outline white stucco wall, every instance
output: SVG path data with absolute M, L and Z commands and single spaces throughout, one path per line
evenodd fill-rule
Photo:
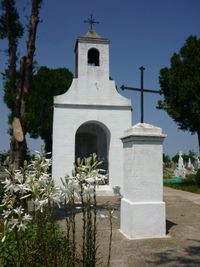
M 104 78 L 108 80 L 109 78 L 109 48 L 108 44 L 104 44 L 100 43 L 101 44 L 95 43 L 78 43 L 78 48 L 77 46 L 78 52 L 78 75 L 79 79 L 84 78 L 87 76 L 88 78 L 92 77 L 94 73 L 94 68 L 95 70 L 95 75 L 100 79 Z M 99 61 L 100 65 L 96 67 L 96 69 L 92 66 L 88 66 L 87 63 L 87 53 L 89 49 L 94 48 L 98 50 L 100 56 Z
M 60 182 L 60 177 L 66 176 L 66 173 L 71 174 L 75 157 L 75 135 L 77 130 L 83 123 L 90 122 L 99 123 L 104 125 L 110 133 L 109 156 L 108 154 L 109 168 L 109 183 L 111 188 L 116 185 L 122 187 L 123 173 L 123 146 L 120 138 L 123 133 L 123 129 L 131 125 L 130 109 L 121 109 L 118 107 L 88 107 L 82 106 L 76 107 L 72 107 L 61 105 L 56 105 L 54 109 L 53 143 L 53 162 L 52 171 L 53 177 L 58 185 Z

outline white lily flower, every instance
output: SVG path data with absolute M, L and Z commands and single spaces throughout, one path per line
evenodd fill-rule
M 5 240 L 6 238 L 6 236 L 5 234 L 1 240 L 2 244 Z
M 73 189 L 76 193 L 78 193 L 80 192 L 80 185 L 77 181 L 74 181 L 74 183 L 73 181 L 71 185 Z
M 19 220 L 15 218 L 11 218 L 9 221 L 9 226 L 12 226 L 8 228 L 10 229 L 9 230 L 11 231 L 18 225 L 19 221 Z
M 19 183 L 23 183 L 24 178 L 22 173 L 20 172 L 22 171 L 16 170 L 14 173 L 15 180 L 19 182 Z
M 37 199 L 33 201 L 34 204 L 36 208 L 36 212 L 38 210 L 40 210 L 42 213 L 43 211 L 44 206 L 48 203 L 48 199 L 40 200 Z
M 9 215 L 13 212 L 10 210 L 3 210 L 2 215 L 4 218 L 5 219 L 9 217 Z
M 17 225 L 18 231 L 25 231 L 26 227 L 27 228 L 26 224 L 25 224 L 21 222 L 21 223 Z
M 29 189 L 26 184 L 16 184 L 14 188 L 15 193 L 16 192 L 21 191 L 19 192 L 23 194 L 26 193 L 28 190 L 29 192 Z
M 15 208 L 14 211 L 19 217 L 23 214 L 24 209 L 20 206 L 20 207 Z
M 35 153 L 40 155 L 40 152 L 36 150 L 34 150 Z
M 53 194 L 52 199 L 54 202 L 54 204 L 55 202 L 60 209 L 61 199 L 59 195 L 58 195 L 54 195 Z
M 93 196 L 94 192 L 94 188 L 92 187 L 84 187 L 84 194 L 87 195 Z
M 87 177 L 85 180 L 86 182 L 90 184 L 94 184 L 96 181 L 96 177 Z
M 24 222 L 30 222 L 32 220 L 32 216 L 30 216 L 30 215 L 25 213 L 25 214 L 22 219 Z
M 4 188 L 5 192 L 6 192 L 10 191 L 11 193 L 11 195 L 14 191 L 14 185 L 10 179 L 7 178 L 3 181 L 1 182 L 4 184 Z
M 20 198 L 21 200 L 27 198 L 31 196 L 31 194 L 26 194 L 28 195 L 24 195 L 24 196 Z

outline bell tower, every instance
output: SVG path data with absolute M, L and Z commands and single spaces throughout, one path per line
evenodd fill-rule
M 98 35 L 95 30 L 91 29 L 82 37 L 78 37 L 75 47 L 76 63 L 75 70 L 75 74 L 76 78 L 86 77 L 95 76 L 97 80 L 98 79 L 104 78 L 105 79 L 109 79 L 109 41 L 107 38 L 103 38 Z

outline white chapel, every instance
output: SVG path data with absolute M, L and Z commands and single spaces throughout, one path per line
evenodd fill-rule
M 162 129 L 145 123 L 139 123 L 133 126 L 131 124 L 131 101 L 118 93 L 116 89 L 115 82 L 109 78 L 109 40 L 101 37 L 91 28 L 84 36 L 77 39 L 75 47 L 75 77 L 69 90 L 65 93 L 54 98 L 53 143 L 53 153 L 52 176 L 56 183 L 60 184 L 60 178 L 67 174 L 71 174 L 72 169 L 77 157 L 88 157 L 91 153 L 96 153 L 99 159 L 103 161 L 101 168 L 105 170 L 108 176 L 108 185 L 105 190 L 111 191 L 113 187 L 119 186 L 123 196 L 121 200 L 120 219 L 120 230 L 124 235 L 130 239 L 164 237 L 166 233 L 166 225 L 165 204 L 163 201 L 163 177 L 162 166 L 163 142 L 166 135 L 162 134 Z
M 110 188 L 116 186 L 123 187 L 123 144 L 120 138 L 124 135 L 124 130 L 131 128 L 131 101 L 120 95 L 116 89 L 115 81 L 110 79 L 109 66 L 109 40 L 98 35 L 95 30 L 91 29 L 84 36 L 78 37 L 75 46 L 75 77 L 69 90 L 65 93 L 54 98 L 53 144 L 53 158 L 52 175 L 58 184 L 60 183 L 60 177 L 64 177 L 67 173 L 71 174 L 76 157 L 87 157 L 92 153 L 96 153 L 101 161 L 103 159 L 102 167 L 108 174 L 109 179 L 108 182 Z

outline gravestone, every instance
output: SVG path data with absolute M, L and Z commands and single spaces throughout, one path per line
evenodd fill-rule
M 183 160 L 182 156 L 182 152 L 179 152 L 179 156 L 177 166 L 174 172 L 175 176 L 180 177 L 181 177 L 185 178 L 186 170 Z
M 194 166 L 195 171 L 198 171 L 196 170 L 200 169 L 200 163 L 198 155 L 195 159 Z

